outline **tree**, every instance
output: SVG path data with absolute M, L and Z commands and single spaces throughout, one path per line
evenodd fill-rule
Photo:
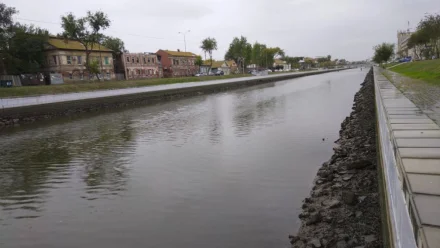
M 427 49 L 430 42 L 430 38 L 428 32 L 427 34 L 426 30 L 421 29 L 411 34 L 410 38 L 408 40 L 407 47 L 410 49 L 414 49 L 414 52 L 417 58 L 420 59 L 422 58 L 422 55 L 425 50 L 427 50 L 428 54 L 430 53 L 430 49 Z M 425 57 L 429 57 L 429 55 L 428 56 Z
M 8 47 L 8 40 L 11 32 L 13 21 L 12 16 L 17 13 L 16 9 L 12 7 L 8 7 L 4 4 L 0 2 L 0 67 L 1 71 L 3 74 L 7 74 L 7 72 L 4 64 L 4 60 L 8 57 L 7 53 Z
M 384 43 L 386 42 L 383 43 L 374 47 L 375 53 L 373 57 L 373 61 L 376 63 L 381 64 L 381 63 L 389 61 L 394 55 L 394 44 L 390 43 Z
M 13 74 L 34 73 L 39 72 L 42 66 L 45 62 L 44 53 L 44 46 L 48 38 L 48 32 L 32 25 L 23 25 L 18 23 L 14 23 L 13 18 L 14 14 L 18 13 L 15 9 L 0 3 L 0 72 L 4 74 Z
M 199 69 L 200 71 L 200 67 L 203 65 L 203 61 L 201 56 L 196 56 L 195 63 L 195 65 L 199 67 Z
M 63 32 L 63 37 L 77 41 L 83 45 L 85 49 L 86 54 L 85 65 L 87 70 L 92 74 L 90 59 L 90 55 L 94 48 L 94 46 L 97 46 L 104 37 L 100 32 L 110 26 L 110 21 L 105 13 L 98 11 L 94 13 L 87 11 L 87 17 L 77 18 L 71 13 L 65 16 L 61 17 Z M 99 80 L 99 72 L 95 73 Z
M 436 14 L 437 15 L 427 15 L 423 20 L 422 19 L 418 25 L 417 30 L 422 32 L 418 35 L 422 36 L 423 33 L 424 38 L 428 38 L 430 41 L 430 46 L 432 50 L 432 53 L 436 54 L 436 57 L 439 58 L 440 56 L 439 42 L 440 38 L 440 15 Z
M 200 48 L 206 53 L 206 52 L 209 54 L 210 58 L 210 67 L 208 71 L 211 69 L 213 61 L 212 58 L 212 54 L 213 50 L 217 50 L 217 42 L 215 38 L 211 38 L 209 37 L 203 40 L 202 41 Z
M 110 49 L 114 52 L 113 53 L 117 55 L 123 53 L 127 51 L 125 48 L 124 42 L 120 39 L 115 37 L 108 36 L 104 36 L 102 41 L 102 45 L 109 49 Z
M 246 38 L 242 36 L 240 38 L 236 37 L 233 40 L 230 45 L 228 50 L 225 55 L 225 60 L 234 60 L 241 69 L 245 67 L 247 63 L 250 63 L 252 56 L 252 44 L 248 43 Z

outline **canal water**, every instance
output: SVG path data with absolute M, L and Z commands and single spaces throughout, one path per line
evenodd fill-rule
M 232 248 L 253 247 L 289 247 L 288 234 L 296 231 L 299 226 L 298 217 L 303 198 L 309 194 L 316 171 L 323 162 L 329 159 L 343 119 L 350 113 L 355 92 L 359 89 L 367 71 L 349 70 L 282 81 L 215 94 L 204 95 L 151 105 L 86 115 L 72 119 L 60 119 L 37 124 L 4 129 L 0 133 L 0 248 L 116 247 L 174 247 L 187 248 L 210 247 Z

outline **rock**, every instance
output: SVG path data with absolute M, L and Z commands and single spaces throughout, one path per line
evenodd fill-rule
M 362 203 L 366 198 L 366 196 L 359 196 L 358 199 L 359 203 Z
M 313 245 L 311 246 L 315 248 L 319 248 L 321 247 L 321 243 L 319 239 L 317 238 L 312 239 L 309 243 L 309 244 Z
M 13 119 L 13 123 L 15 124 L 19 122 L 19 119 Z
M 368 236 L 363 236 L 364 240 L 366 243 L 370 243 L 376 241 L 377 239 L 375 235 L 366 235 Z
M 301 218 L 301 219 L 309 217 L 311 215 L 307 212 L 303 212 L 299 214 L 299 218 Z
M 297 241 L 301 239 L 297 236 L 291 235 L 289 235 L 290 243 L 293 244 Z
M 321 220 L 321 216 L 319 212 L 311 214 L 309 220 L 305 223 L 308 225 L 312 225 L 320 222 Z
M 359 161 L 352 162 L 347 164 L 347 169 L 362 169 L 372 164 L 371 163 L 369 160 L 357 160 Z
M 340 240 L 342 241 L 338 241 L 336 244 L 336 248 L 348 248 L 348 246 L 345 240 Z
M 355 205 L 356 203 L 356 197 L 354 193 L 349 191 L 346 191 L 342 192 L 342 200 L 345 204 L 350 205 Z
M 306 246 L 303 241 L 299 240 L 293 243 L 295 244 L 292 244 L 292 248 L 305 248 Z
M 357 219 L 358 218 L 361 217 L 363 213 L 360 211 L 356 211 L 355 215 Z
M 341 180 L 348 181 L 354 176 L 352 175 L 348 174 L 350 175 L 345 175 L 341 178 L 343 179 Z
M 350 236 L 348 234 L 344 233 L 340 234 L 338 236 L 339 241 L 340 240 L 348 240 L 348 239 Z
M 335 199 L 331 200 L 325 200 L 323 203 L 323 205 L 328 207 L 332 209 L 332 208 L 336 208 L 340 206 L 341 204 L 342 203 L 338 200 Z

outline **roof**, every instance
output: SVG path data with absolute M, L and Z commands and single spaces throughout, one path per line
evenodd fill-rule
M 81 44 L 81 43 L 77 41 L 60 38 L 49 38 L 48 43 L 52 46 L 58 49 L 69 50 L 85 50 L 85 46 Z M 105 47 L 96 43 L 91 47 L 93 47 L 92 51 L 105 51 L 112 52 L 112 50 Z
M 227 61 L 226 62 L 229 67 L 235 66 L 233 65 L 235 64 L 236 67 L 237 66 L 235 61 L 233 60 L 229 60 Z
M 186 52 L 176 51 L 162 50 L 164 51 L 170 55 L 174 56 L 187 57 L 194 57 L 197 55 L 195 54 L 190 52 Z
M 288 63 L 279 59 L 275 59 L 274 62 L 276 64 L 286 64 Z
M 212 64 L 212 68 L 218 68 L 222 67 L 225 62 L 223 61 L 213 61 Z M 211 64 L 210 60 L 207 60 L 203 62 L 203 65 L 206 66 L 211 66 Z

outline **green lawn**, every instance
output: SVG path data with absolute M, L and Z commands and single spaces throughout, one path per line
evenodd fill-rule
M 411 62 L 400 65 L 390 69 L 390 70 L 401 74 L 408 77 L 422 80 L 432 84 L 440 85 L 440 59 L 435 60 L 430 60 Z
M 70 83 L 58 85 L 29 86 L 6 88 L 0 88 L 0 98 L 11 97 L 34 96 L 39 95 L 56 94 L 91 91 L 102 90 L 106 90 L 127 88 L 149 86 L 167 84 L 183 83 L 205 81 L 251 76 L 249 73 L 244 75 L 240 74 L 238 75 L 216 76 L 194 77 L 170 78 L 150 79 L 123 81 L 116 81 L 77 83 Z

